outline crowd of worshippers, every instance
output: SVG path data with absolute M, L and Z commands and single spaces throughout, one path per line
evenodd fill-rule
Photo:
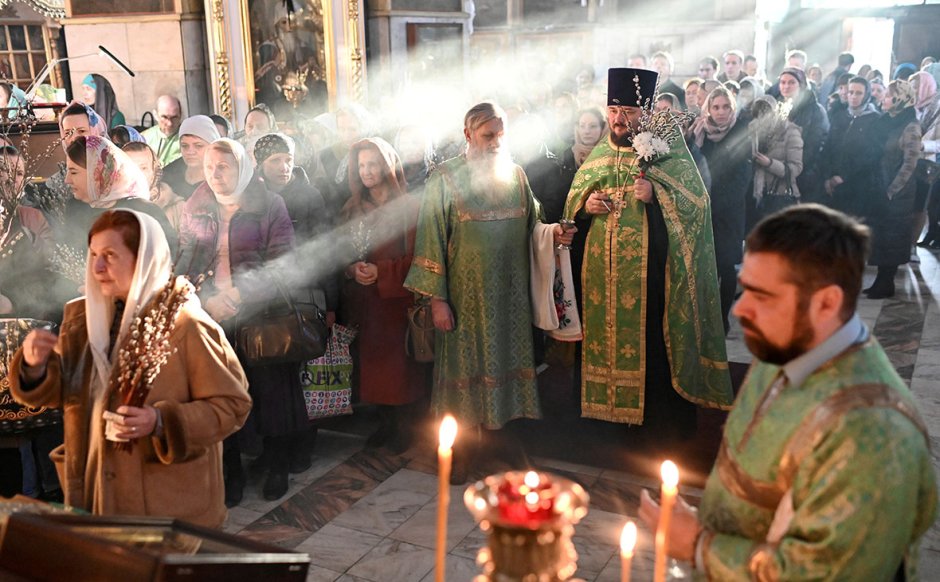
M 58 116 L 66 164 L 41 184 L 28 183 L 24 161 L 12 143 L 0 147 L 0 180 L 22 200 L 2 240 L 11 243 L 20 229 L 25 235 L 0 256 L 0 315 L 61 321 L 63 305 L 85 290 L 40 258 L 64 247 L 84 255 L 90 226 L 106 209 L 127 209 L 152 216 L 164 231 L 177 274 L 204 278 L 199 292 L 204 309 L 230 336 L 242 306 L 272 300 L 269 291 L 237 284 L 237 275 L 256 270 L 312 240 L 316 243 L 290 263 L 295 270 L 311 272 L 299 289 L 322 307 L 331 326 L 335 321 L 360 330 L 354 348 L 357 400 L 378 406 L 380 425 L 367 444 L 403 452 L 412 442 L 432 389 L 450 382 L 454 391 L 433 395 L 435 410 L 464 409 L 468 425 L 496 429 L 512 418 L 539 416 L 533 368 L 517 351 L 542 353 L 542 339 L 517 301 L 527 302 L 528 290 L 502 287 L 515 270 L 527 268 L 529 255 L 470 253 L 451 265 L 451 246 L 502 242 L 528 252 L 527 238 L 493 231 L 485 213 L 548 225 L 549 243 L 570 243 L 573 284 L 587 339 L 575 365 L 585 415 L 616 422 L 672 424 L 688 439 L 695 418 L 679 424 L 664 411 L 691 402 L 725 408 L 731 401 L 726 377 L 700 383 L 710 395 L 687 394 L 644 410 L 642 396 L 623 405 L 605 401 L 618 370 L 669 383 L 670 367 L 652 371 L 634 362 L 611 362 L 606 348 L 588 340 L 605 325 L 627 326 L 633 305 L 627 298 L 613 321 L 594 318 L 590 292 L 612 283 L 588 280 L 605 268 L 592 269 L 591 228 L 577 213 L 611 212 L 610 201 L 577 196 L 579 169 L 591 155 L 606 162 L 620 150 L 602 151 L 622 114 L 590 66 L 534 104 L 506 96 L 505 110 L 492 106 L 469 110 L 461 133 L 434 141 L 431 130 L 416 123 L 380 128 L 361 105 L 347 105 L 313 122 L 281 124 L 263 103 L 250 109 L 239 132 L 217 114 L 183 117 L 180 101 L 166 94 L 156 101 L 156 125 L 142 132 L 125 124 L 106 79 L 96 74 L 85 80 L 84 102 L 73 102 Z M 645 103 L 657 111 L 683 111 L 685 145 L 701 177 L 712 210 L 696 232 L 714 251 L 695 267 L 705 280 L 717 280 L 717 322 L 693 348 L 706 360 L 722 361 L 746 234 L 763 217 L 800 202 L 818 202 L 862 219 L 874 232 L 870 264 L 879 267 L 875 283 L 864 291 L 870 298 L 892 297 L 898 266 L 916 259 L 913 244 L 940 250 L 940 195 L 933 181 L 938 141 L 940 64 L 900 65 L 890 79 L 865 65 L 855 70 L 851 54 L 840 54 L 837 68 L 825 77 L 801 50 L 787 54 L 787 65 L 775 79 L 764 79 L 754 58 L 734 50 L 700 60 L 697 77 L 678 83 L 669 53 L 631 57 L 629 65 L 658 72 L 656 91 Z M 263 440 L 256 465 L 267 472 L 263 496 L 276 500 L 287 493 L 290 475 L 309 468 L 317 429 L 307 421 L 296 365 L 245 367 L 254 406 L 248 429 Z M 523 210 L 429 207 L 426 189 L 440 193 L 486 185 L 489 178 L 457 163 L 473 153 L 510 154 L 520 172 L 507 179 L 522 189 Z M 407 356 L 403 350 L 408 310 L 417 295 L 431 298 L 435 328 L 467 334 L 462 340 L 439 341 L 435 373 Z M 475 369 L 465 352 L 474 339 L 500 336 L 500 325 L 530 334 L 491 369 Z M 24 448 L 24 488 L 29 494 L 56 496 L 58 487 L 46 456 L 55 438 Z M 238 504 L 246 481 L 239 438 L 228 437 L 224 450 L 226 503 Z M 500 401 L 465 402 L 460 388 L 467 378 L 482 385 L 513 373 L 517 382 Z M 339 253 L 333 234 L 366 220 L 376 243 L 356 256 Z M 661 318 L 642 316 L 660 322 L 655 343 L 614 339 L 608 347 L 641 360 L 637 352 L 659 346 L 649 361 L 668 361 Z M 503 273 L 491 289 L 479 281 L 486 269 Z M 456 480 L 466 469 L 466 457 L 457 455 Z M 565 216 L 578 224 L 575 230 L 554 225 Z M 641 201 L 647 186 L 629 185 Z M 16 90 L 6 87 L 7 101 L 17 103 Z M 462 285 L 463 299 L 447 292 Z M 668 297 L 658 313 L 671 313 Z M 663 209 L 656 224 L 670 223 Z M 478 306 L 480 296 L 496 302 Z M 666 241 L 667 229 L 653 230 Z

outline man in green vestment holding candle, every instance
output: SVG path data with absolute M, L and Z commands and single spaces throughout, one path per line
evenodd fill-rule
M 812 203 L 789 208 L 762 221 L 749 236 L 739 280 L 745 291 L 733 309 L 745 332 L 745 342 L 756 358 L 726 423 L 718 458 L 709 478 L 698 513 L 679 499 L 667 534 L 671 556 L 692 562 L 698 576 L 721 581 L 782 580 L 916 581 L 918 541 L 936 517 L 937 494 L 927 432 L 910 391 L 855 311 L 868 251 L 869 230 L 843 214 Z M 659 508 L 644 490 L 639 515 L 654 528 Z
M 463 483 L 468 471 L 468 428 L 498 429 L 514 418 L 536 418 L 540 417 L 532 341 L 532 307 L 530 299 L 530 236 L 539 223 L 540 209 L 522 169 L 511 162 L 503 143 L 506 113 L 493 103 L 483 102 L 470 109 L 465 116 L 466 153 L 440 164 L 427 182 L 417 229 L 413 263 L 403 286 L 429 299 L 436 333 L 432 406 L 435 413 L 452 412 L 465 432 L 455 451 L 451 483 Z M 570 244 L 575 233 L 556 224 L 538 227 L 551 228 L 554 243 Z
M 688 437 L 695 433 L 696 405 L 716 408 L 729 406 L 733 399 L 720 311 L 709 199 L 696 166 L 674 122 L 665 125 L 662 133 L 676 132 L 677 139 L 662 141 L 669 150 L 641 163 L 633 140 L 651 137 L 637 132 L 643 111 L 651 108 L 658 74 L 642 69 L 609 69 L 608 98 L 609 135 L 591 153 L 576 174 L 566 203 L 565 218 L 590 218 L 583 265 L 583 341 L 581 377 L 582 416 L 614 422 L 649 425 L 658 437 Z

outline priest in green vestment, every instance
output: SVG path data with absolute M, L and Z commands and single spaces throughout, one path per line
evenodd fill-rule
M 733 310 L 744 330 L 746 344 L 756 358 L 726 423 L 718 458 L 709 478 L 697 513 L 680 500 L 674 509 L 668 543 L 671 556 L 692 562 L 697 578 L 726 581 L 775 580 L 917 581 L 918 541 L 936 518 L 937 491 L 927 432 L 910 391 L 856 312 L 869 241 L 868 229 L 843 214 L 812 203 L 789 208 L 762 221 L 749 236 L 739 280 L 745 290 Z M 654 528 L 659 508 L 644 490 L 639 516 Z
M 642 163 L 633 144 L 643 113 L 651 107 L 657 76 L 652 70 L 609 69 L 608 98 L 609 136 L 592 151 L 575 176 L 566 205 L 565 218 L 591 217 L 582 270 L 584 336 L 581 373 L 582 416 L 615 422 L 650 425 L 665 436 L 689 437 L 695 432 L 696 406 L 726 408 L 733 399 L 720 311 L 709 199 L 696 166 L 675 123 L 660 128 L 669 150 Z
M 540 418 L 534 366 L 530 293 L 530 236 L 540 218 L 540 209 L 522 169 L 511 162 L 503 145 L 505 113 L 493 103 L 480 103 L 468 112 L 465 119 L 466 154 L 441 163 L 427 182 L 419 218 L 413 262 L 404 287 L 430 299 L 436 334 L 434 378 L 432 405 L 436 413 L 452 412 L 464 428 L 479 426 L 494 429 L 517 417 Z M 554 242 L 570 243 L 574 233 L 554 225 Z

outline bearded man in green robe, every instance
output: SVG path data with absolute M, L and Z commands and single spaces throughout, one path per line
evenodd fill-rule
M 842 213 L 811 203 L 789 208 L 762 221 L 749 236 L 739 280 L 745 291 L 732 310 L 741 322 L 747 346 L 756 358 L 726 423 L 718 458 L 707 482 L 698 513 L 679 499 L 673 513 L 667 546 L 672 557 L 693 562 L 697 578 L 722 581 L 781 580 L 916 581 L 918 541 L 936 517 L 937 494 L 927 432 L 909 389 L 856 313 L 869 241 L 868 229 Z M 655 528 L 660 510 L 645 490 L 641 496 L 640 518 Z
M 727 407 L 733 400 L 720 312 L 709 199 L 697 169 L 674 121 L 659 128 L 669 151 L 641 162 L 633 143 L 638 131 L 642 114 L 651 107 L 658 74 L 642 69 L 609 69 L 608 118 L 610 133 L 592 152 L 576 173 L 566 204 L 565 218 L 590 217 L 583 266 L 583 341 L 581 377 L 582 416 L 614 422 L 651 425 L 658 437 L 689 437 L 696 431 L 696 406 Z
M 452 413 L 460 423 L 463 431 L 475 427 L 497 429 L 513 418 L 540 418 L 532 340 L 532 310 L 530 298 L 530 236 L 539 221 L 540 209 L 522 169 L 511 162 L 503 142 L 506 117 L 503 109 L 487 101 L 471 108 L 465 116 L 466 154 L 441 163 L 426 184 L 417 230 L 413 262 L 404 286 L 430 300 L 436 335 L 432 408 L 437 414 Z M 454 452 L 453 483 L 461 483 L 466 479 L 467 448 L 459 449 Z M 570 244 L 575 231 L 553 225 L 554 243 Z M 457 444 L 464 446 L 469 442 L 466 431 Z

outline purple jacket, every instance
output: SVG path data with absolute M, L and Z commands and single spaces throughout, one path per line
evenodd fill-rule
M 252 181 L 244 193 L 242 206 L 233 216 L 230 224 L 229 243 L 230 265 L 234 283 L 243 301 L 253 303 L 266 301 L 277 295 L 277 288 L 270 284 L 263 284 L 254 277 L 251 282 L 238 276 L 290 251 L 294 243 L 294 231 L 283 198 L 266 190 L 258 181 Z M 185 203 L 180 224 L 180 257 L 176 266 L 177 273 L 192 278 L 216 269 L 218 256 L 219 206 L 208 184 L 202 183 Z M 216 292 L 210 276 L 203 284 L 201 294 L 207 296 Z

